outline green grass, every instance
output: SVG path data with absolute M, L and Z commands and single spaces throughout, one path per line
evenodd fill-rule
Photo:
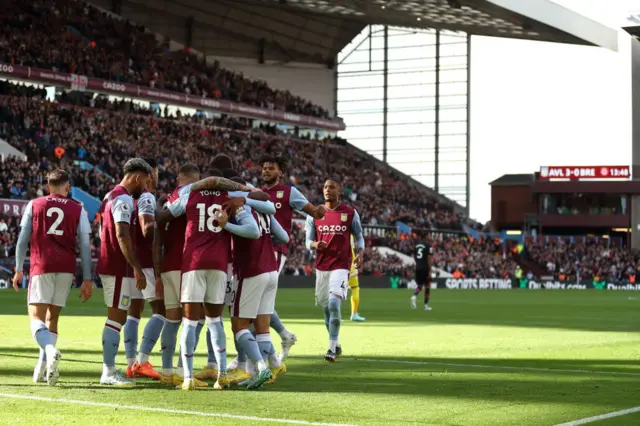
M 238 390 L 181 392 L 141 379 L 136 389 L 122 390 L 98 386 L 101 369 L 101 335 L 105 314 L 101 292 L 96 292 L 92 301 L 82 305 L 73 291 L 60 323 L 61 377 L 58 387 L 31 384 L 31 377 L 38 351 L 31 337 L 25 304 L 26 293 L 16 294 L 8 290 L 0 293 L 0 395 L 0 424 L 134 424 L 141 425 L 256 424 L 256 420 L 200 417 L 194 414 L 175 414 L 127 409 L 122 405 L 318 422 L 370 425 L 424 424 L 435 425 L 550 425 L 640 406 L 640 302 L 632 293 L 588 291 L 433 291 L 433 312 L 408 309 L 410 293 L 405 290 L 362 290 L 361 314 L 369 318 L 365 324 L 345 321 L 340 334 L 345 356 L 334 364 L 326 364 L 321 357 L 326 350 L 327 338 L 320 308 L 314 307 L 312 290 L 280 290 L 277 307 L 288 328 L 298 334 L 300 340 L 287 364 L 290 371 L 275 384 L 257 392 Z M 70 403 L 17 399 L 6 394 L 117 404 L 121 407 L 98 407 Z M 640 425 L 640 412 L 595 423 L 605 425 Z M 198 349 L 196 367 L 206 363 L 206 347 L 203 341 Z M 151 362 L 160 366 L 159 344 Z M 122 343 L 118 360 L 124 362 Z M 233 349 L 228 327 L 228 346 Z

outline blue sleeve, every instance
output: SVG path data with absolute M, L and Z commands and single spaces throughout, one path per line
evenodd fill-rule
M 274 215 L 276 212 L 276 208 L 274 204 L 270 201 L 261 201 L 252 199 L 248 197 L 250 193 L 238 191 L 228 192 L 228 196 L 232 198 L 241 197 L 245 197 L 245 205 L 250 207 L 260 213 L 268 215 Z
M 289 202 L 290 206 L 295 210 L 302 210 L 305 206 L 309 204 L 309 202 L 296 187 L 291 187 L 290 197 Z
M 21 228 L 28 227 L 31 232 L 32 222 L 32 215 L 33 205 L 32 201 L 29 201 L 24 211 L 20 222 L 20 226 Z
M 278 245 L 283 244 L 287 244 L 289 241 L 289 237 L 287 233 L 284 229 L 279 223 L 274 216 L 270 216 L 271 228 L 271 234 L 274 244 Z
M 120 195 L 112 202 L 111 209 L 112 215 L 115 223 L 125 223 L 130 224 L 134 207 L 133 199 L 128 195 Z
M 358 249 L 365 249 L 365 244 L 363 236 L 362 227 L 359 215 L 357 211 L 354 211 L 354 216 L 351 227 L 351 232 L 354 237 L 355 241 L 355 247 Z
M 16 245 L 16 272 L 23 272 L 23 268 L 28 246 L 32 231 L 32 226 L 30 222 L 28 226 L 22 226 Z
M 169 204 L 167 208 L 174 217 L 178 217 L 185 214 L 187 205 L 191 191 L 192 184 L 184 186 L 178 193 L 179 197 L 175 201 Z
M 306 238 L 305 245 L 307 249 L 311 250 L 311 244 L 316 241 L 316 231 L 315 227 L 314 220 L 311 216 L 308 216 L 305 222 L 305 228 Z
M 82 268 L 83 280 L 92 280 L 91 267 L 91 251 L 89 233 L 80 233 L 79 236 L 80 255 Z
M 224 228 L 226 230 L 234 234 L 244 238 L 255 239 L 260 238 L 260 231 L 258 226 L 249 209 L 244 208 L 235 215 L 235 223 L 228 221 Z

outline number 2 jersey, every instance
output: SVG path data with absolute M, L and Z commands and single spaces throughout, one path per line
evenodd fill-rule
M 89 234 L 91 230 L 86 212 L 80 204 L 69 198 L 54 194 L 50 194 L 30 201 L 25 209 L 21 221 L 21 229 L 31 229 L 30 246 L 30 275 L 34 276 L 49 273 L 76 273 L 76 240 L 79 233 Z
M 226 273 L 230 262 L 231 233 L 220 227 L 216 219 L 216 213 L 222 209 L 222 204 L 229 200 L 228 191 L 209 190 L 191 191 L 192 184 L 185 186 L 179 190 L 179 198 L 169 205 L 168 209 L 175 218 L 186 215 L 186 223 L 185 240 L 182 258 L 182 273 L 195 270 L 218 270 Z M 239 209 L 236 213 L 236 219 L 241 220 L 250 213 L 245 209 Z

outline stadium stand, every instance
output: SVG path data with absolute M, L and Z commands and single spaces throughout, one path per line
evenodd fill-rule
M 83 75 L 119 82 L 130 83 L 210 98 L 228 100 L 254 106 L 319 117 L 329 118 L 326 110 L 286 91 L 274 90 L 262 81 L 253 81 L 238 73 L 220 67 L 218 60 L 210 66 L 194 55 L 186 51 L 169 51 L 169 41 L 158 42 L 155 35 L 144 28 L 122 19 L 118 19 L 86 3 L 61 0 L 26 1 L 6 0 L 0 7 L 0 61 L 16 65 L 30 66 Z

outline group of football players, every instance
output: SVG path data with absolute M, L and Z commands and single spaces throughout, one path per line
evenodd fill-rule
M 175 189 L 168 197 L 154 198 L 158 177 L 157 162 L 151 158 L 132 158 L 124 165 L 122 181 L 106 195 L 100 207 L 101 243 L 97 272 L 103 288 L 108 317 L 102 333 L 103 369 L 100 384 L 128 387 L 135 386 L 134 377 L 150 377 L 185 390 L 208 386 L 206 379 L 214 379 L 216 389 L 237 385 L 256 390 L 286 373 L 285 359 L 298 338 L 285 328 L 275 310 L 278 277 L 285 264 L 294 211 L 306 216 L 306 247 L 316 251 L 316 304 L 322 307 L 330 340 L 325 359 L 333 363 L 342 351 L 339 340 L 341 303 L 346 299 L 348 287 L 358 288 L 352 269 L 356 271 L 362 262 L 364 243 L 358 212 L 340 201 L 342 191 L 338 179 L 327 179 L 323 186 L 324 205 L 313 205 L 294 187 L 280 183 L 286 164 L 278 157 L 266 157 L 261 160 L 263 187 L 258 189 L 244 181 L 228 156 L 221 154 L 214 158 L 204 179 L 197 165 L 187 163 L 180 168 Z M 56 349 L 59 314 L 66 303 L 76 267 L 76 239 L 79 243 L 83 277 L 80 294 L 83 301 L 91 297 L 92 289 L 89 241 L 90 227 L 86 212 L 81 205 L 67 197 L 70 190 L 69 176 L 64 170 L 55 170 L 48 175 L 49 195 L 30 201 L 21 222 L 21 231 L 17 247 L 14 287 L 18 290 L 22 278 L 27 246 L 31 247 L 28 305 L 32 334 L 41 349 L 33 380 L 57 383 L 60 351 Z M 201 373 L 194 373 L 193 358 L 201 332 L 205 325 L 209 361 Z M 226 337 L 222 317 L 227 315 L 231 322 L 237 356 L 227 365 Z M 123 331 L 127 368 L 124 378 L 116 369 L 116 359 Z M 149 357 L 159 339 L 162 352 L 162 370 L 158 374 L 149 361 Z M 146 300 L 153 312 L 139 342 L 137 329 Z M 276 353 L 270 334 L 271 327 L 282 337 L 281 354 Z M 180 354 L 177 369 L 173 364 L 180 326 Z

